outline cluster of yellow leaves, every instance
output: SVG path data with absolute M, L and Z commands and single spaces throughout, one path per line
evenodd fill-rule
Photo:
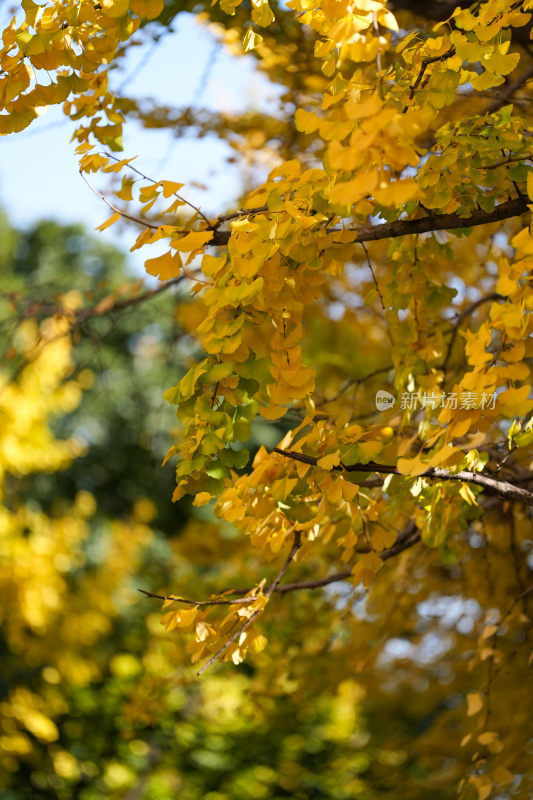
M 516 258 L 512 263 L 505 256 L 500 259 L 497 289 L 502 298 L 491 304 L 487 321 L 482 324 L 476 332 L 466 331 L 464 335 L 466 340 L 465 351 L 470 368 L 453 388 L 455 392 L 482 391 L 488 396 L 496 392 L 498 396 L 493 409 L 473 409 L 454 414 L 450 409 L 442 409 L 438 421 L 448 426 L 446 436 L 449 441 L 465 434 L 472 429 L 483 431 L 490 429 L 497 419 L 503 418 L 523 417 L 531 412 L 533 405 L 531 398 L 530 371 L 526 359 L 532 352 L 530 335 L 533 330 L 533 292 L 530 281 L 530 272 L 532 267 L 533 241 L 530 230 L 526 228 L 514 237 L 512 243 L 516 251 Z
M 88 0 L 51 0 L 41 5 L 29 0 L 22 2 L 24 18 L 18 25 L 14 16 L 2 34 L 0 96 L 0 134 L 7 134 L 25 129 L 47 106 L 66 102 L 65 111 L 73 119 L 92 118 L 87 128 L 78 131 L 79 138 L 86 139 L 90 131 L 102 142 L 119 149 L 123 117 L 120 104 L 108 90 L 107 66 L 115 59 L 121 43 L 127 41 L 138 28 L 142 18 L 153 19 L 161 13 L 164 0 L 102 0 L 101 4 Z M 105 122 L 96 112 L 104 112 L 108 118 Z M 55 73 L 56 80 L 50 81 L 51 73 Z
M 440 213 L 459 213 L 465 216 L 478 206 L 489 212 L 495 207 L 495 203 L 507 193 L 515 192 L 513 182 L 515 178 L 505 158 L 498 158 L 497 153 L 513 152 L 514 159 L 527 158 L 529 151 L 528 137 L 520 120 L 511 116 L 512 107 L 508 106 L 490 117 L 461 118 L 454 122 L 442 125 L 436 134 L 436 143 L 434 151 L 420 168 L 417 175 L 417 183 L 423 190 L 423 205 Z
M 389 31 L 398 31 L 398 25 L 394 16 L 386 7 L 386 3 L 381 0 L 358 0 L 354 3 L 350 2 L 338 2 L 327 0 L 316 5 L 305 0 L 291 0 L 287 5 L 298 13 L 300 22 L 310 26 L 318 36 L 315 45 L 315 55 L 323 60 L 322 71 L 329 78 L 347 60 L 358 62 L 370 62 L 375 60 L 378 54 L 386 50 L 389 36 L 382 34 L 382 29 Z
M 171 450 L 181 456 L 175 500 L 188 491 L 201 494 L 199 504 L 218 492 L 242 458 L 228 452 L 228 442 L 244 441 L 256 409 L 269 420 L 281 417 L 292 403 L 306 401 L 314 389 L 315 371 L 303 361 L 301 346 L 303 311 L 319 296 L 322 285 L 356 255 L 355 233 L 333 228 L 347 216 L 365 222 L 370 213 L 398 217 L 403 209 L 414 209 L 418 200 L 449 210 L 454 207 L 429 196 L 435 184 L 427 179 L 431 158 L 422 169 L 420 182 L 404 170 L 417 168 L 422 151 L 418 142 L 435 122 L 442 106 L 453 101 L 456 87 L 473 79 L 465 64 L 480 61 L 490 74 L 501 78 L 516 66 L 517 54 L 507 54 L 509 41 L 500 42 L 503 27 L 526 24 L 529 17 L 507 3 L 483 4 L 474 16 L 468 11 L 454 16 L 452 33 L 435 30 L 435 37 L 421 42 L 411 35 L 392 48 L 390 34 L 380 31 L 397 31 L 396 21 L 380 0 L 364 0 L 354 7 L 345 3 L 327 3 L 317 7 L 298 4 L 293 7 L 320 37 L 315 54 L 324 61 L 323 73 L 332 79 L 322 101 L 322 115 L 301 109 L 296 112 L 296 127 L 323 142 L 323 168 L 303 169 L 297 160 L 286 162 L 271 172 L 266 182 L 248 196 L 246 205 L 265 208 L 259 213 L 238 213 L 228 220 L 231 229 L 226 254 L 203 257 L 202 270 L 208 281 L 199 281 L 194 289 L 202 292 L 207 314 L 196 331 L 209 357 L 209 368 L 199 365 L 166 397 L 179 405 L 179 416 L 186 429 L 182 441 Z M 190 264 L 212 239 L 212 227 L 198 210 L 185 228 L 170 224 L 147 224 L 133 248 L 168 239 L 169 251 L 146 262 L 147 271 L 163 280 L 176 277 L 182 268 L 182 253 Z M 159 197 L 173 199 L 162 213 L 172 218 L 186 202 L 178 193 L 182 184 L 162 180 L 140 187 L 141 218 L 152 210 Z M 78 148 L 82 172 L 117 172 L 128 169 L 130 159 L 118 161 L 99 154 L 87 143 Z M 127 3 L 117 3 L 103 9 L 110 19 L 108 36 L 127 15 Z M 126 203 L 133 202 L 134 178 L 124 174 L 117 198 Z M 439 161 L 449 172 L 446 183 L 451 186 L 456 180 L 459 158 L 444 160 Z M 87 93 L 79 100 L 78 115 L 95 116 Z M 386 55 L 396 59 L 392 73 L 385 78 L 379 67 Z M 347 60 L 363 64 L 349 79 L 341 76 Z M 450 438 L 469 428 L 462 419 L 448 429 Z M 99 74 L 99 104 L 106 89 L 106 74 Z M 441 81 L 449 74 L 456 75 L 451 93 Z M 119 209 L 100 229 L 121 219 Z M 252 10 L 267 16 L 268 12 L 262 3 Z M 494 374 L 482 390 L 495 389 Z M 443 102 L 424 102 L 427 93 Z M 378 66 L 377 88 L 370 77 Z
M 377 427 L 365 431 L 359 426 L 346 424 L 333 431 L 321 421 L 315 424 L 308 418 L 292 433 L 287 435 L 281 446 L 290 447 L 295 440 L 300 452 L 321 453 L 333 445 L 338 446 L 335 452 L 318 458 L 316 466 L 287 459 L 277 454 L 271 455 L 262 447 L 256 456 L 251 474 L 240 477 L 222 493 L 215 507 L 217 514 L 234 525 L 251 539 L 254 546 L 260 548 L 267 559 L 273 558 L 290 539 L 295 530 L 303 536 L 302 559 L 315 548 L 334 542 L 341 552 L 342 560 L 351 561 L 356 546 L 368 548 L 368 540 L 378 552 L 394 544 L 397 535 L 391 521 L 384 520 L 385 504 L 359 488 L 358 479 L 367 477 L 368 473 L 347 475 L 334 470 L 342 459 L 344 464 L 367 463 L 386 450 L 392 432 L 390 428 Z
M 185 632 L 191 632 L 193 636 L 187 647 L 193 664 L 219 653 L 220 660 L 230 660 L 235 664 L 242 663 L 248 651 L 256 654 L 265 648 L 267 641 L 265 637 L 252 628 L 243 628 L 247 622 L 261 616 L 269 599 L 263 593 L 261 585 L 232 605 L 206 605 L 183 608 L 168 612 L 162 617 L 161 622 L 167 631 L 178 630 Z M 212 614 L 221 608 L 230 610 L 219 619 L 211 620 Z M 164 608 L 181 601 L 170 595 L 165 601 Z

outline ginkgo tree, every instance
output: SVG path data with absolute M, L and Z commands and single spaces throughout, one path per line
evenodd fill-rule
M 299 640 L 308 670 L 329 655 L 322 672 L 370 672 L 383 656 L 384 627 L 401 607 L 410 636 L 421 633 L 421 607 L 430 616 L 434 592 L 472 602 L 453 669 L 463 674 L 464 720 L 454 724 L 465 768 L 459 782 L 462 796 L 529 796 L 533 776 L 522 753 L 531 746 L 520 692 L 528 679 L 531 583 L 529 554 L 531 543 L 533 400 L 530 382 L 533 321 L 531 204 L 533 197 L 529 79 L 533 73 L 527 42 L 514 34 L 530 29 L 533 1 L 488 0 L 458 9 L 433 26 L 395 15 L 383 0 L 291 0 L 283 7 L 222 1 L 216 10 L 219 35 L 235 48 L 234 14 L 242 21 L 242 52 L 254 52 L 264 73 L 285 83 L 296 108 L 287 113 L 268 176 L 242 198 L 240 207 L 209 214 L 190 199 L 178 176 L 145 174 L 134 154 L 120 156 L 122 127 L 140 108 L 110 90 L 110 72 L 139 28 L 163 12 L 163 0 L 66 0 L 39 5 L 26 0 L 3 34 L 0 131 L 10 135 L 30 125 L 42 106 L 59 103 L 76 126 L 73 134 L 81 175 L 113 212 L 100 231 L 120 220 L 132 225 L 132 249 L 146 249 L 146 272 L 162 281 L 181 279 L 190 291 L 190 302 L 178 313 L 201 355 L 165 397 L 176 408 L 181 431 L 165 460 L 177 457 L 175 501 L 192 494 L 195 508 L 213 501 L 216 516 L 237 530 L 256 561 L 257 573 L 248 586 L 221 585 L 211 597 L 184 597 L 176 586 L 163 588 L 166 630 L 183 632 L 200 673 L 221 659 L 241 663 L 250 652 L 260 663 L 268 638 L 274 648 L 281 598 L 290 593 L 304 610 L 314 589 L 350 586 L 352 593 L 306 642 Z M 258 419 L 285 425 L 286 434 L 275 448 L 261 448 L 250 465 L 247 442 Z M 241 123 L 233 132 L 238 150 L 251 130 Z M 364 613 L 350 613 L 355 601 L 365 603 Z

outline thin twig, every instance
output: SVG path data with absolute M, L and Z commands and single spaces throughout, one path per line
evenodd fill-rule
M 275 579 L 267 588 L 265 592 L 265 596 L 270 597 L 277 589 L 288 568 L 296 555 L 302 544 L 300 531 L 296 531 L 294 535 L 294 541 L 290 552 L 284 564 Z
M 231 645 L 252 623 L 257 617 L 263 613 L 263 609 L 257 609 L 245 622 L 219 650 L 201 667 L 197 674 L 198 677 L 204 672 L 228 650 Z M 302 544 L 300 531 L 296 531 L 294 535 L 294 539 L 292 547 L 287 558 L 275 579 L 265 592 L 265 597 L 268 598 L 275 592 L 279 584 L 297 553 Z
M 183 112 L 182 117 L 193 114 L 196 115 L 198 110 L 197 107 L 208 83 L 219 52 L 222 48 L 222 42 L 216 38 L 213 44 L 206 61 L 190 102 Z M 184 121 L 172 128 L 172 138 L 166 150 L 161 157 L 155 168 L 157 173 L 169 161 L 176 143 L 184 131 L 188 127 Z
M 124 77 L 117 90 L 117 95 L 121 95 L 129 82 L 138 76 L 142 70 L 144 70 L 150 60 L 158 47 L 163 40 L 163 36 L 155 36 L 149 49 L 144 54 L 141 59 L 127 76 Z
M 79 173 L 91 190 L 114 212 L 118 214 L 122 217 L 150 229 L 155 230 L 159 227 L 159 225 L 150 223 L 145 220 L 140 219 L 125 212 L 112 205 L 103 194 L 98 191 L 90 182 L 84 173 L 83 173 L 80 168 Z
M 60 316 L 69 321 L 68 329 L 49 338 L 44 338 L 37 342 L 30 355 L 21 362 L 0 389 L 0 393 L 11 383 L 16 380 L 25 368 L 39 357 L 47 346 L 69 335 L 83 323 L 94 317 L 102 317 L 107 315 L 141 303 L 154 297 L 182 281 L 184 276 L 180 275 L 143 294 L 120 301 L 108 307 L 102 305 L 101 301 L 88 309 L 72 310 L 60 305 L 44 305 L 33 303 L 21 313 L 20 319 L 35 317 L 42 313 L 52 316 Z M 31 306 L 35 306 L 34 311 Z
M 300 581 L 279 585 L 283 575 L 268 586 L 265 592 L 265 596 L 269 596 L 298 590 L 319 588 L 328 584 L 348 579 L 351 575 L 351 568 L 344 571 L 324 578 L 307 581 Z M 421 535 L 414 522 L 410 521 L 398 535 L 397 540 L 393 546 L 379 553 L 380 558 L 384 562 L 392 558 L 420 541 Z M 172 595 L 164 596 L 150 593 L 144 590 L 139 589 L 145 596 L 163 600 L 169 599 L 191 605 L 216 605 L 243 603 L 250 603 L 250 597 L 242 597 L 232 600 L 203 601 L 199 602 L 176 597 Z M 248 595 L 254 587 L 247 586 L 228 590 L 227 594 L 242 595 Z M 292 550 L 282 569 L 285 573 L 291 561 L 295 557 Z M 356 550 L 356 554 L 365 554 L 370 552 L 369 548 L 363 547 Z
M 490 170 L 495 169 L 502 166 L 506 166 L 508 164 L 530 160 L 533 158 L 533 155 L 530 154 L 522 156 L 507 159 L 490 165 L 484 166 L 474 167 L 475 169 L 486 170 Z
M 276 592 L 281 593 L 303 590 L 320 588 L 338 582 L 348 580 L 352 575 L 352 567 L 345 570 L 323 578 L 283 584 L 277 587 Z M 378 554 L 382 561 L 386 561 L 417 544 L 421 538 L 421 534 L 412 521 L 406 527 L 398 536 L 397 542 L 390 548 Z M 357 549 L 357 553 L 364 554 L 368 553 L 369 549 L 365 548 Z M 235 590 L 236 594 L 243 590 Z
M 266 212 L 273 213 L 276 212 L 269 212 L 267 205 L 257 207 L 248 209 L 240 209 L 234 212 L 224 215 L 219 216 L 212 227 L 216 230 L 221 225 L 236 218 L 239 218 L 243 216 L 253 215 Z
M 287 558 L 275 579 L 268 587 L 265 592 L 265 597 L 269 597 L 275 593 L 281 594 L 293 591 L 320 588 L 331 584 L 349 579 L 352 574 L 352 569 L 347 569 L 342 572 L 319 579 L 289 583 L 280 585 L 281 581 L 301 546 L 301 532 L 295 532 L 293 545 Z M 412 547 L 420 541 L 421 535 L 412 520 L 399 535 L 396 544 L 379 554 L 383 562 Z M 194 601 L 169 595 L 165 596 L 154 594 L 142 589 L 137 590 L 147 597 L 184 603 L 195 606 L 245 604 L 249 604 L 253 598 L 245 597 L 226 600 L 200 601 Z M 198 677 L 215 663 L 253 622 L 263 613 L 263 609 L 257 609 L 243 624 L 201 668 L 197 673 Z M 234 594 L 248 593 L 251 589 L 233 589 Z M 370 552 L 365 547 L 356 552 L 363 553 Z
M 386 312 L 385 303 L 384 305 L 383 297 L 380 290 L 377 280 L 370 258 L 367 248 L 363 242 L 360 243 L 365 253 L 367 261 L 374 283 L 377 292 L 380 300 L 383 311 Z
M 500 627 L 512 612 L 515 606 L 524 598 L 533 593 L 533 585 L 524 590 L 516 597 L 503 615 L 498 625 Z
M 172 595 L 161 595 L 149 592 L 143 589 L 138 589 L 138 591 L 148 597 L 163 600 L 170 600 L 174 602 L 195 606 L 211 606 L 218 605 L 251 604 L 257 598 L 251 597 L 245 597 L 233 599 L 219 599 L 198 601 L 184 598 Z
M 325 399 L 321 405 L 329 404 L 335 401 L 351 387 L 365 382 L 378 375 L 386 373 L 393 369 L 392 365 L 379 368 L 359 378 L 352 378 L 345 382 L 334 396 L 328 399 Z
M 416 90 L 420 84 L 428 66 L 439 61 L 452 57 L 455 53 L 455 48 L 453 47 L 440 56 L 430 57 L 423 59 L 418 75 L 410 89 L 408 100 L 411 101 L 414 97 Z M 407 104 L 403 109 L 403 113 L 407 112 L 409 107 Z
M 131 297 L 115 303 L 108 308 L 99 309 L 100 303 L 88 309 L 82 310 L 75 312 L 75 320 L 73 326 L 77 326 L 82 322 L 94 316 L 102 316 L 119 311 L 134 305 L 137 305 L 155 297 L 161 293 L 166 291 L 184 280 L 185 275 L 180 275 L 165 282 L 153 289 L 147 291 L 139 295 Z M 191 275 L 186 275 L 190 280 L 197 280 Z
M 210 221 L 200 209 L 177 192 L 171 194 L 194 210 L 206 223 L 209 228 L 213 227 Z M 153 184 L 158 184 L 159 182 L 148 176 L 141 171 L 139 169 L 128 164 L 127 166 L 130 170 L 139 175 L 139 176 Z M 121 160 L 112 154 L 105 152 L 105 156 L 112 159 L 117 162 Z
M 257 609 L 244 623 L 231 637 L 196 673 L 198 677 L 217 661 L 219 657 L 223 655 L 229 648 L 233 642 L 241 636 L 241 635 L 263 611 L 262 609 Z

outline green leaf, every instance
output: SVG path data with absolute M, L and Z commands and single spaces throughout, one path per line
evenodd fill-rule
M 267 200 L 267 206 L 270 211 L 276 212 L 280 212 L 283 208 L 283 199 L 277 189 L 273 189 L 270 193 Z
M 208 381 L 212 383 L 216 383 L 228 377 L 233 373 L 235 364 L 231 360 L 223 363 L 217 364 L 208 369 L 204 376 L 202 376 L 201 382 L 203 383 Z
M 179 462 L 176 468 L 176 477 L 179 479 L 187 475 L 190 475 L 193 471 L 204 468 L 206 460 L 206 456 L 198 456 L 192 459 L 184 459 Z
M 230 473 L 228 469 L 220 460 L 208 462 L 205 468 L 205 473 L 210 477 L 219 480 L 230 477 Z
M 250 437 L 251 433 L 250 424 L 247 420 L 241 418 L 237 420 L 234 424 L 233 429 L 234 439 L 244 442 L 248 441 Z
M 222 463 L 229 468 L 242 469 L 247 465 L 249 458 L 249 451 L 246 449 L 238 450 L 224 449 L 219 452 L 219 458 Z
M 244 405 L 238 407 L 237 412 L 237 420 L 243 420 L 249 422 L 253 421 L 256 417 L 258 404 L 254 400 L 248 404 Z
M 206 373 L 208 368 L 203 361 L 201 363 L 190 369 L 173 390 L 177 390 L 177 394 L 170 394 L 169 396 L 178 398 L 173 400 L 168 400 L 168 402 L 180 402 L 189 398 L 196 392 L 196 384 L 201 375 Z M 167 391 L 164 396 L 167 400 Z

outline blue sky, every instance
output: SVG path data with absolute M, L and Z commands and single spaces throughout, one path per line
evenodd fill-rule
M 256 69 L 254 59 L 250 56 L 236 58 L 217 42 L 207 27 L 198 23 L 193 15 L 181 14 L 174 23 L 176 31 L 164 35 L 156 46 L 132 47 L 123 72 L 116 76 L 115 87 L 128 77 L 125 93 L 137 98 L 150 97 L 171 106 L 186 107 L 196 99 L 198 105 L 214 110 L 241 111 L 249 107 L 264 107 L 275 103 L 276 91 Z M 0 201 L 15 225 L 22 228 L 44 217 L 64 222 L 82 222 L 91 230 L 109 217 L 109 209 L 84 183 L 79 175 L 73 144 L 69 142 L 74 126 L 63 115 L 60 108 L 51 107 L 25 131 L 0 139 Z M 196 140 L 190 136 L 177 139 L 162 131 L 146 130 L 136 123 L 126 123 L 124 139 L 124 157 L 138 156 L 134 165 L 152 177 L 176 180 L 185 184 L 184 195 L 210 213 L 220 213 L 238 197 L 241 182 L 239 166 L 226 164 L 229 147 L 213 137 Z M 97 235 L 126 249 L 132 244 L 137 231 L 116 225 Z M 136 270 L 142 267 L 143 250 L 131 255 Z M 200 97 L 198 89 L 211 64 Z M 206 190 L 188 184 L 192 182 L 206 184 Z

